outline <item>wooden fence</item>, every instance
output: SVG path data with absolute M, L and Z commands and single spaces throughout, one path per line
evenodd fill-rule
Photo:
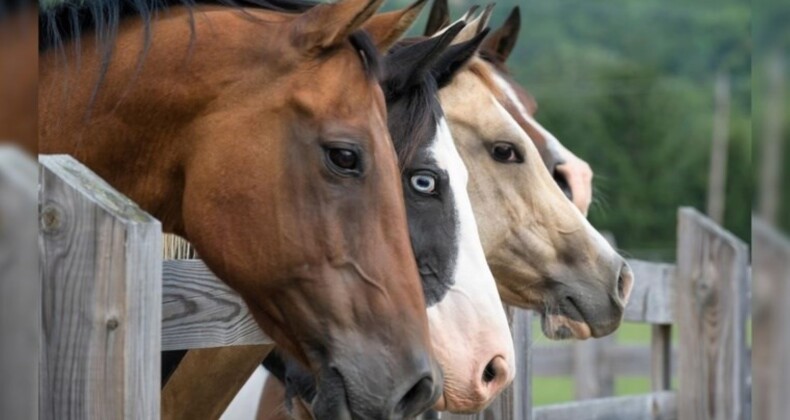
M 159 351 L 270 343 L 253 322 L 240 298 L 212 274 L 199 260 L 161 261 L 161 224 L 69 156 L 40 156 L 39 169 L 39 243 L 42 293 L 41 364 L 37 352 L 16 354 L 19 365 L 38 366 L 39 418 L 159 418 Z M 544 370 L 543 362 L 550 356 L 563 365 L 574 364 L 577 379 L 583 381 L 605 366 L 613 372 L 643 369 L 637 361 L 628 361 L 631 349 L 564 350 L 548 356 L 538 356 L 542 366 L 531 366 L 530 315 L 527 311 L 508 309 L 518 355 L 516 381 L 487 411 L 475 416 L 442 415 L 446 419 L 472 418 L 491 419 L 743 419 L 750 419 L 749 364 L 745 332 L 748 313 L 748 248 L 739 240 L 691 208 L 679 210 L 677 265 L 630 261 L 637 278 L 625 316 L 626 322 L 647 323 L 653 330 L 650 359 L 653 392 L 642 396 L 594 399 L 532 409 L 531 404 L 531 379 L 534 372 Z M 679 328 L 678 353 L 673 362 L 671 328 Z M 676 362 L 680 391 L 671 391 L 672 364 Z M 16 418 L 35 418 L 34 412 L 23 409 Z M 594 382 L 584 394 L 600 395 Z
M 505 394 L 481 414 L 473 415 L 443 415 L 442 419 L 528 419 L 543 420 L 576 419 L 751 419 L 751 399 L 748 381 L 750 364 L 745 327 L 749 313 L 749 253 L 744 243 L 695 210 L 683 207 L 678 214 L 677 265 L 630 260 L 635 276 L 635 285 L 625 315 L 625 322 L 650 324 L 652 332 L 649 358 L 638 347 L 613 345 L 611 338 L 580 343 L 562 348 L 530 348 L 528 334 L 521 336 L 523 330 L 514 330 L 514 338 L 528 345 L 518 347 L 519 365 L 528 366 L 529 372 L 519 372 L 516 382 L 524 381 L 520 388 L 530 390 L 530 377 L 537 372 L 544 374 L 574 374 L 577 399 L 612 394 L 613 374 L 636 374 L 650 371 L 652 392 L 641 396 L 597 398 L 523 410 L 527 415 L 513 416 L 512 405 L 529 406 L 531 394 Z M 678 351 L 673 352 L 672 328 L 679 329 Z M 674 365 L 680 387 L 676 392 L 671 389 Z

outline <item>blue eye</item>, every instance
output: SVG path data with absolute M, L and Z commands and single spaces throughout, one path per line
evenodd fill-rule
M 433 194 L 435 190 L 436 186 L 436 180 L 434 176 L 426 174 L 417 174 L 412 176 L 410 181 L 412 188 L 418 192 L 425 194 Z

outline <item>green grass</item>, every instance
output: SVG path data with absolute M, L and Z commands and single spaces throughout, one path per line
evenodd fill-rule
M 573 391 L 573 379 L 570 377 L 533 377 L 533 405 L 536 406 L 560 403 L 574 400 Z

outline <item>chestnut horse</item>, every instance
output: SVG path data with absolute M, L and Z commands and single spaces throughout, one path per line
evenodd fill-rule
M 539 311 L 542 315 L 543 332 L 550 338 L 577 338 L 600 337 L 611 333 L 620 325 L 633 280 L 633 275 L 627 263 L 589 223 L 579 210 L 565 196 L 545 166 L 528 127 L 535 120 L 522 115 L 510 87 L 488 62 L 476 56 L 439 94 L 456 144 L 470 172 L 470 194 L 488 263 L 494 273 L 502 300 L 509 304 Z M 479 21 L 467 24 L 468 37 L 474 36 L 486 22 Z
M 438 88 L 446 84 L 475 52 L 483 39 L 484 33 L 466 42 L 445 50 L 464 24 L 458 23 L 438 37 L 414 43 L 400 44 L 385 57 L 383 87 L 387 103 L 390 132 L 399 157 L 411 240 L 423 281 L 433 345 L 444 373 L 445 392 L 435 408 L 456 412 L 476 412 L 487 406 L 512 379 L 514 372 L 514 353 L 512 340 L 492 275 L 486 263 L 466 187 L 468 176 L 466 169 L 455 147 L 436 95 Z M 288 383 L 288 403 L 295 394 L 308 402 L 313 398 L 312 379 L 297 366 L 272 353 L 263 364 L 271 373 L 266 384 L 265 399 L 279 401 L 273 404 L 265 401 L 259 407 L 259 419 L 289 418 L 282 402 L 282 383 Z M 391 14 L 403 15 L 402 10 L 376 16 L 384 20 Z M 374 32 L 374 19 L 364 26 Z M 294 414 L 307 409 L 298 403 Z
M 39 109 L 39 139 L 42 153 L 70 153 L 163 222 L 164 229 L 189 239 L 211 270 L 241 294 L 260 327 L 285 351 L 318 377 L 315 413 L 322 418 L 399 418 L 412 416 L 433 405 L 441 395 L 441 375 L 431 352 L 425 303 L 410 242 L 396 156 L 388 133 L 384 97 L 378 82 L 378 54 L 369 36 L 358 30 L 376 11 L 382 0 L 344 0 L 299 14 L 272 11 L 270 6 L 228 7 L 219 3 L 187 7 L 177 1 L 154 11 L 141 1 L 97 0 L 44 6 L 40 15 L 41 33 Z

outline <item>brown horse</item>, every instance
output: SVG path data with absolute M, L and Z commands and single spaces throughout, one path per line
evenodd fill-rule
M 450 81 L 455 74 L 474 54 L 484 38 L 484 33 L 462 44 L 446 49 L 464 24 L 460 22 L 440 36 L 412 43 L 407 41 L 396 46 L 384 58 L 382 85 L 386 96 L 390 132 L 399 157 L 412 245 L 422 277 L 434 350 L 444 373 L 444 395 L 436 405 L 437 409 L 456 412 L 476 412 L 488 405 L 513 378 L 515 356 L 511 336 L 493 277 L 486 263 L 467 190 L 468 173 L 456 149 L 437 97 L 437 89 Z M 263 363 L 272 374 L 267 378 L 264 399 L 273 394 L 279 395 L 283 383 L 289 383 L 289 395 L 297 394 L 309 403 L 312 397 L 311 378 L 274 353 Z M 259 419 L 280 419 L 289 417 L 281 404 L 269 405 L 260 404 Z M 378 15 L 365 25 L 366 29 L 391 13 L 405 15 L 411 8 Z M 295 414 L 305 411 L 297 403 Z
M 212 271 L 242 295 L 254 317 L 271 338 L 318 377 L 316 412 L 321 418 L 399 418 L 415 415 L 432 405 L 441 394 L 441 378 L 432 355 L 420 279 L 410 245 L 396 156 L 388 133 L 384 98 L 377 79 L 377 41 L 356 30 L 377 10 L 381 0 L 345 0 L 300 14 L 277 12 L 260 7 L 230 8 L 217 4 L 188 8 L 177 4 L 157 11 L 115 20 L 141 3 L 100 0 L 44 11 L 42 28 L 94 28 L 95 37 L 71 33 L 68 40 L 44 31 L 40 65 L 39 132 L 42 153 L 70 153 L 161 220 L 165 230 L 188 238 Z M 64 48 L 52 47 L 63 39 Z M 276 3 L 286 10 L 290 3 Z
M 543 332 L 551 338 L 577 338 L 598 337 L 609 334 L 619 326 L 633 281 L 630 268 L 564 195 L 542 161 L 541 156 L 526 128 L 527 121 L 519 111 L 508 84 L 497 74 L 491 64 L 478 57 L 471 61 L 465 72 L 458 74 L 451 84 L 440 90 L 440 100 L 445 111 L 457 146 L 470 174 L 469 191 L 488 262 L 495 276 L 502 300 L 507 303 L 540 311 L 543 315 Z M 481 21 L 468 24 L 469 38 L 486 23 Z

